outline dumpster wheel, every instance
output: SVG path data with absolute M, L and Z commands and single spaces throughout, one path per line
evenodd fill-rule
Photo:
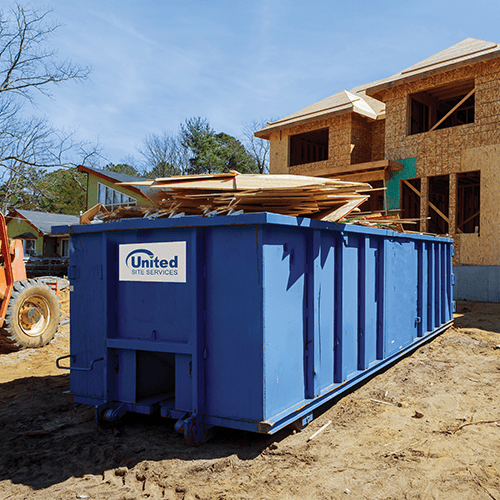
M 32 348 L 41 347 L 47 344 L 53 339 L 58 328 L 60 311 L 58 298 L 50 287 L 35 280 L 23 280 L 15 283 L 9 303 L 5 319 L 3 331 L 5 339 L 14 346 L 25 348 Z

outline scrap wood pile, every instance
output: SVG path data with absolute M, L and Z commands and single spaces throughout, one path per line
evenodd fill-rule
M 186 215 L 202 215 L 209 216 L 259 212 L 269 212 L 286 215 L 311 218 L 331 222 L 346 222 L 346 218 L 357 211 L 359 206 L 369 198 L 372 187 L 366 183 L 341 181 L 334 179 L 293 175 L 271 175 L 243 174 L 233 171 L 229 173 L 170 177 L 122 183 L 121 185 L 144 189 L 155 207 L 120 207 L 110 213 L 101 206 L 95 207 L 82 216 L 82 223 L 91 221 L 95 217 L 105 222 L 119 219 L 137 217 L 176 217 Z M 373 226 L 373 222 L 366 223 L 360 218 L 353 218 L 351 223 L 361 223 Z M 390 218 L 384 222 L 394 225 L 394 219 Z M 379 214 L 383 224 L 384 216 Z
M 182 213 L 186 215 L 225 215 L 241 211 L 245 213 L 258 212 L 271 212 L 286 215 L 311 217 L 325 220 L 336 221 L 354 209 L 370 197 L 366 193 L 371 190 L 370 184 L 348 182 L 329 179 L 291 175 L 267 175 L 241 174 L 234 172 L 225 174 L 182 176 L 159 179 L 131 184 L 136 186 L 149 188 L 149 196 L 156 205 L 162 208 L 165 215 L 170 216 Z

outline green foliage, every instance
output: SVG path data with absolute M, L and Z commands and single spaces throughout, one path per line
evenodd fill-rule
M 180 140 L 182 147 L 186 149 L 189 153 L 189 165 L 185 174 L 200 174 L 218 172 L 222 165 L 219 156 L 219 149 L 214 130 L 209 126 L 208 119 L 196 118 L 189 118 L 181 125 L 180 132 Z
M 199 174 L 225 172 L 232 170 L 237 170 L 243 173 L 257 172 L 257 166 L 241 142 L 237 139 L 223 132 L 217 134 L 210 126 L 208 120 L 199 117 L 187 119 L 180 129 L 180 144 L 188 151 L 189 165 L 185 174 Z
M 236 170 L 241 173 L 258 173 L 258 168 L 255 161 L 239 140 L 222 132 L 214 136 L 218 145 L 218 151 L 219 163 L 217 172 L 229 172 L 232 170 Z
M 64 214 L 79 215 L 80 211 L 84 210 L 86 202 L 86 174 L 78 172 L 76 168 L 71 168 L 67 169 L 59 169 L 48 173 L 44 175 L 40 182 L 40 186 L 45 196 L 39 200 L 37 209 L 43 211 Z
M 6 183 L 0 186 L 0 197 L 7 200 L 9 208 L 14 208 L 56 213 L 78 215 L 85 206 L 86 194 L 86 175 L 78 172 L 76 168 L 68 168 L 48 172 L 44 170 L 36 169 L 26 173 L 32 174 L 30 179 L 16 177 L 17 181 L 15 186 Z
M 162 178 L 169 177 L 182 174 L 180 173 L 182 172 L 169 163 L 165 162 L 160 162 L 155 165 L 152 169 L 144 173 L 143 177 L 150 179 Z
M 259 169 L 256 161 L 239 140 L 223 132 L 217 133 L 210 125 L 207 119 L 197 117 L 186 119 L 180 127 L 179 137 L 174 137 L 167 134 L 159 135 L 153 134 L 144 141 L 144 147 L 141 153 L 146 160 L 147 167 L 144 176 L 150 178 L 166 177 L 174 175 L 189 174 L 205 174 L 227 172 L 234 170 L 244 173 L 258 173 Z
M 104 170 L 112 172 L 124 174 L 133 176 L 140 177 L 141 175 L 136 168 L 130 165 L 126 164 L 117 164 L 109 163 L 102 169 Z

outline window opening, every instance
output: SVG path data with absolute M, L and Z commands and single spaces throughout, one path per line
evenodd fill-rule
M 457 229 L 464 233 L 479 233 L 480 223 L 480 171 L 457 174 Z
M 24 240 L 23 241 L 23 251 L 25 256 L 34 256 L 36 253 L 36 240 L 26 239 Z
M 415 178 L 413 179 L 406 179 L 401 181 L 400 197 L 401 217 L 404 219 L 420 219 L 421 197 L 421 178 Z M 403 224 L 404 229 L 411 231 L 418 231 L 420 228 L 419 222 L 415 224 Z
M 112 210 L 118 207 L 123 206 L 128 206 L 137 205 L 137 200 L 114 189 L 110 187 L 100 183 L 98 183 L 98 203 L 102 203 L 108 210 Z
M 474 123 L 475 115 L 475 94 L 474 79 L 460 82 L 454 82 L 445 86 L 439 87 L 410 95 L 410 120 L 409 133 L 410 135 L 434 130 L 447 128 L 465 124 Z
M 64 239 L 62 240 L 61 241 L 61 257 L 64 258 L 68 258 L 69 256 L 69 239 Z
M 428 195 L 429 205 L 428 215 L 430 218 L 428 226 L 429 232 L 437 234 L 449 234 L 449 175 L 444 176 L 429 177 L 429 191 Z
M 326 128 L 305 133 L 294 135 L 290 137 L 290 166 L 298 165 L 327 160 L 328 158 L 328 150 L 329 130 Z

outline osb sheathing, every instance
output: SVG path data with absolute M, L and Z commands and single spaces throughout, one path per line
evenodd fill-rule
M 270 152 L 270 174 L 281 174 L 286 173 L 307 175 L 314 174 L 314 170 L 320 170 L 329 167 L 336 167 L 350 164 L 351 152 L 351 120 L 349 114 L 345 115 L 340 115 L 292 127 L 279 131 L 273 132 L 270 138 L 271 147 Z M 329 128 L 329 143 L 328 160 L 301 165 L 294 166 L 289 169 L 289 140 L 290 136 L 325 128 Z
M 500 236 L 496 194 L 500 185 L 500 178 L 497 173 L 500 148 L 500 61 L 492 60 L 406 84 L 386 90 L 383 98 L 386 103 L 385 158 L 396 160 L 402 158 L 417 157 L 417 176 L 422 178 L 422 194 L 421 217 L 428 217 L 428 210 L 425 201 L 428 199 L 426 177 L 440 175 L 450 175 L 450 191 L 449 232 L 454 235 L 456 228 L 457 173 L 477 170 L 481 170 L 480 234 L 460 234 L 455 236 L 455 265 L 500 265 Z M 471 78 L 475 79 L 475 123 L 408 136 L 408 106 L 410 94 Z M 424 223 L 421 228 L 424 232 L 428 224 Z
M 385 159 L 384 155 L 385 153 L 385 119 L 374 121 L 369 124 L 371 131 L 371 161 L 377 161 Z
M 465 67 L 385 90 L 383 98 L 386 104 L 385 141 L 385 158 L 395 160 L 412 157 L 417 157 L 417 177 L 451 174 L 460 170 L 460 150 L 473 147 L 500 144 L 500 61 L 492 60 Z M 450 83 L 475 78 L 475 123 L 412 135 L 408 135 L 408 111 L 409 95 L 418 92 Z
M 361 163 L 383 159 L 384 123 L 373 122 L 355 113 L 344 114 L 273 132 L 270 138 L 270 174 L 279 174 L 288 173 L 306 175 L 314 175 L 314 171 L 329 168 L 340 168 L 356 163 Z M 289 137 L 295 135 L 323 128 L 329 128 L 329 143 L 328 160 L 289 167 Z
M 460 234 L 455 238 L 456 248 L 459 264 L 464 265 L 500 265 L 500 204 L 498 200 L 498 193 L 500 185 L 500 170 L 499 166 L 500 152 L 500 144 L 495 145 L 476 147 L 463 150 L 461 154 L 460 172 L 481 170 L 481 181 L 480 188 L 481 192 L 480 205 L 480 234 Z
M 428 200 L 428 179 L 429 178 L 425 177 L 421 179 L 421 183 L 420 192 L 421 194 L 420 213 L 421 222 L 420 229 L 423 233 L 428 231 L 428 219 L 427 221 L 428 213 L 428 208 L 427 204 L 422 202 L 422 200 Z
M 372 138 L 371 129 L 366 118 L 355 113 L 351 113 L 351 144 L 353 145 L 350 164 L 353 164 L 369 162 L 371 161 L 372 151 Z

